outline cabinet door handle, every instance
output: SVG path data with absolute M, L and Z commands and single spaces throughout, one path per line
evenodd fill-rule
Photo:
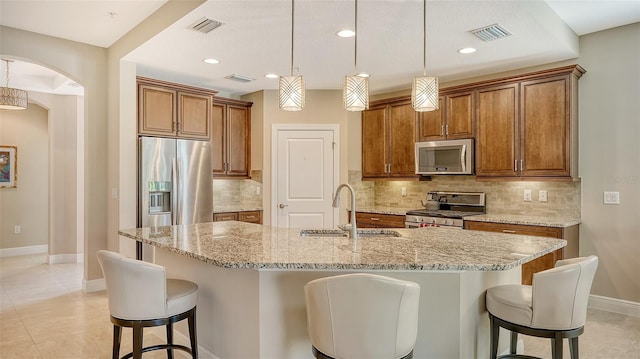
M 441 125 L 441 134 L 439 135 L 444 136 L 444 125 Z
M 380 219 L 376 217 L 371 217 L 370 219 L 373 221 L 379 221 Z
M 448 123 L 445 128 L 446 128 L 445 134 L 448 136 L 449 135 L 448 126 L 449 128 Z
M 520 160 L 520 171 L 523 171 L 523 160 Z
M 502 232 L 506 233 L 510 233 L 515 234 L 516 232 L 515 230 L 511 230 L 503 229 Z
M 517 172 L 517 164 L 518 160 L 514 160 L 514 172 Z

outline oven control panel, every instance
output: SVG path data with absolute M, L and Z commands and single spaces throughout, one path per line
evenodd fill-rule
M 411 226 L 413 228 L 429 226 L 430 225 L 444 226 L 463 227 L 463 219 L 452 218 L 430 217 L 410 215 L 407 215 L 405 220 L 407 225 L 415 224 Z

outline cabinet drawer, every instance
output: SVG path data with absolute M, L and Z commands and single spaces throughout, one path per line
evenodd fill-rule
M 262 222 L 261 215 L 261 211 L 248 211 L 244 212 L 239 212 L 238 215 L 238 220 L 244 222 L 254 223 L 261 224 Z
M 563 239 L 563 233 L 562 228 L 524 225 L 509 224 L 486 222 L 478 222 L 464 221 L 464 229 L 497 232 L 524 235 L 539 236 L 559 238 Z
M 405 216 L 384 214 L 379 214 L 363 212 L 356 212 L 356 223 L 357 227 L 362 228 L 405 228 Z
M 213 221 L 215 222 L 220 221 L 237 221 L 238 219 L 238 213 L 236 212 L 231 212 L 227 213 L 215 213 L 213 217 Z

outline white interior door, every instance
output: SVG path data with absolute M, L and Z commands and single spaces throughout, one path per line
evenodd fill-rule
M 276 157 L 274 161 L 274 187 L 275 191 L 273 199 L 277 227 L 317 229 L 330 229 L 335 227 L 337 219 L 337 211 L 332 206 L 332 194 L 338 180 L 338 151 L 335 139 L 337 135 L 337 128 L 329 129 L 305 129 L 301 130 L 278 128 L 275 136 L 276 149 L 273 153 Z

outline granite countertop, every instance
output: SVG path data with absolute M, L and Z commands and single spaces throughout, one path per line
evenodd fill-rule
M 369 213 L 380 214 L 399 215 L 404 216 L 408 210 L 406 209 L 387 207 L 373 207 L 371 208 L 358 208 L 357 207 L 356 212 L 364 212 Z
M 507 270 L 566 246 L 565 240 L 542 237 L 516 235 L 441 227 L 429 227 L 417 229 L 394 229 L 400 237 L 380 235 L 367 237 L 362 236 L 355 242 L 347 237 L 319 236 L 300 237 L 300 229 L 289 229 L 232 221 L 120 230 L 120 235 L 130 238 L 214 265 L 227 268 L 298 270 L 313 269 L 382 270 L 478 270 L 482 271 Z
M 257 207 L 254 205 L 247 205 L 239 204 L 237 205 L 230 205 L 214 206 L 213 213 L 239 212 L 252 211 L 260 211 L 264 209 L 261 207 Z
M 579 218 L 556 216 L 533 216 L 523 215 L 501 214 L 483 214 L 481 215 L 476 215 L 464 217 L 464 221 L 489 222 L 510 224 L 529 225 L 551 227 L 561 227 L 561 228 L 573 226 L 582 223 Z

